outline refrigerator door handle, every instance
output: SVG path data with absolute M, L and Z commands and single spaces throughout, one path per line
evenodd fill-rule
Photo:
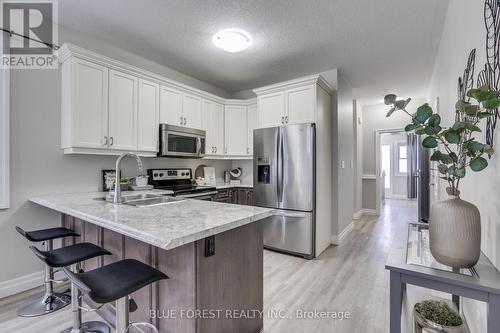
M 281 130 L 282 129 L 278 129 L 278 142 L 277 163 L 277 190 L 278 202 L 282 203 L 283 195 L 283 162 L 284 164 L 283 157 L 283 134 Z
M 304 213 L 300 213 L 282 212 L 277 212 L 276 215 L 279 216 L 295 218 L 302 218 L 306 217 L 306 214 Z

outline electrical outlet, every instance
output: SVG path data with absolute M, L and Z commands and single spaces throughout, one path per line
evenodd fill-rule
M 341 160 L 341 168 L 344 169 L 345 167 L 345 161 L 343 160 Z
M 205 238 L 205 257 L 209 257 L 215 255 L 215 236 L 212 236 Z

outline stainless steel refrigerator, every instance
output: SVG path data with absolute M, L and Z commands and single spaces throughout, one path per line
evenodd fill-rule
M 315 124 L 309 123 L 259 129 L 254 130 L 254 162 L 254 203 L 258 206 L 278 209 L 277 215 L 264 219 L 264 247 L 271 249 L 302 256 L 309 259 L 315 256 L 315 203 L 316 181 L 315 172 L 316 164 Z

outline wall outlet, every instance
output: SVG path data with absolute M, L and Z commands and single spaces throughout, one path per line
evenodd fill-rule
M 212 236 L 205 238 L 205 257 L 209 257 L 215 255 L 215 236 Z
M 344 169 L 345 167 L 345 161 L 343 160 L 341 160 L 341 168 Z

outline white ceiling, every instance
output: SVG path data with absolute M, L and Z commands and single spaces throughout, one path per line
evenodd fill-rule
M 380 101 L 385 88 L 404 96 L 425 96 L 431 74 L 445 16 L 448 0 L 193 0 L 59 0 L 59 23 L 80 31 L 231 92 L 253 88 L 334 68 L 338 68 L 355 89 L 355 96 L 366 104 Z M 253 44 L 248 50 L 236 54 L 227 53 L 212 45 L 212 37 L 219 29 L 239 28 L 251 33 Z

